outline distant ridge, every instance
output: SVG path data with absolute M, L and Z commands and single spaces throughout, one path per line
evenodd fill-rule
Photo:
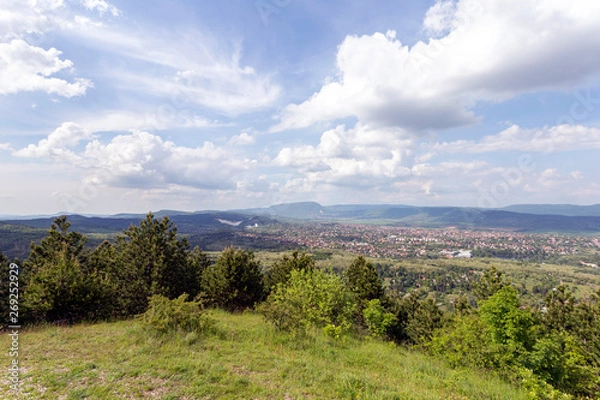
M 502 208 L 502 210 L 507 211 L 520 213 L 533 214 L 555 215 L 572 216 L 593 216 L 600 217 L 600 204 L 580 206 L 582 205 L 558 204 L 519 204 Z
M 315 202 L 299 202 L 273 205 L 269 207 L 226 211 L 203 211 L 191 212 L 172 210 L 161 210 L 154 213 L 157 218 L 168 216 L 182 234 L 203 233 L 227 229 L 243 229 L 250 226 L 265 225 L 281 221 L 309 221 L 370 223 L 429 228 L 458 227 L 480 229 L 493 228 L 535 232 L 571 232 L 600 233 L 600 205 L 585 206 L 567 205 L 516 205 L 498 209 L 485 209 L 461 207 L 422 207 L 406 205 L 372 204 L 353 204 L 324 206 Z M 69 215 L 73 228 L 84 233 L 110 233 L 119 232 L 133 224 L 137 225 L 146 214 L 134 214 L 125 213 L 108 216 L 93 216 Z M 6 224 L 48 229 L 53 219 L 53 215 L 26 219 L 8 219 L 0 222 Z
M 432 228 L 455 227 L 478 229 L 507 229 L 528 232 L 550 232 L 593 233 L 600 232 L 600 205 L 592 206 L 558 205 L 524 205 L 510 206 L 522 211 L 512 211 L 507 208 L 501 209 L 485 209 L 461 207 L 423 207 L 404 205 L 340 205 L 324 206 L 314 202 L 302 202 L 274 205 L 267 208 L 240 210 L 238 212 L 269 216 L 276 219 L 303 221 L 359 222 L 389 224 L 401 226 Z M 527 213 L 529 209 L 537 212 Z
M 268 224 L 274 222 L 270 219 L 258 215 L 235 213 L 222 211 L 209 211 L 193 213 L 155 213 L 155 217 L 160 218 L 165 215 L 169 215 L 169 219 L 177 226 L 179 232 L 184 234 L 201 233 L 206 233 L 211 231 L 236 228 L 241 229 L 251 226 Z M 132 225 L 137 225 L 147 214 L 118 214 L 118 216 L 96 217 L 89 217 L 75 214 L 67 216 L 73 229 L 83 233 L 115 233 L 120 232 Z M 10 220 L 0 221 L 0 224 L 17 225 L 39 228 L 48 229 L 55 217 L 45 217 L 28 220 Z

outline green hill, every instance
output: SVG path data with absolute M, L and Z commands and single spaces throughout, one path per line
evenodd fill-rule
M 581 206 L 582 205 L 559 204 L 518 204 L 505 207 L 503 210 L 513 212 L 531 214 L 561 215 L 566 216 L 600 216 L 600 204 Z
M 49 326 L 22 331 L 20 337 L 22 396 L 16 398 L 6 385 L 0 385 L 0 398 L 67 399 L 259 399 L 526 399 L 526 393 L 482 371 L 454 370 L 427 356 L 376 340 L 332 339 L 318 334 L 310 338 L 299 339 L 273 330 L 256 314 L 230 315 L 220 311 L 213 314 L 217 321 L 217 332 L 205 337 L 189 334 L 184 337 L 172 336 L 161 339 L 148 337 L 135 320 L 68 327 Z M 9 349 L 9 336 L 1 335 L 0 346 Z

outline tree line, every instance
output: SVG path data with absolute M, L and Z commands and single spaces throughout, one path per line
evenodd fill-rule
M 179 310 L 178 321 L 185 321 L 186 326 L 200 326 L 200 321 L 188 316 L 200 315 L 203 309 L 213 307 L 235 312 L 255 308 L 277 329 L 305 337 L 317 329 L 335 338 L 351 335 L 375 337 L 428 351 L 453 365 L 487 369 L 526 386 L 536 398 L 594 398 L 600 394 L 600 291 L 577 301 L 565 286 L 559 286 L 549 291 L 541 308 L 525 307 L 521 302 L 519 292 L 493 267 L 482 275 L 470 291 L 476 301 L 468 301 L 466 294 L 461 294 L 448 311 L 443 311 L 435 299 L 423 291 L 415 290 L 403 296 L 384 286 L 375 266 L 358 255 L 343 273 L 317 268 L 313 257 L 297 251 L 284 255 L 269 267 L 262 266 L 251 250 L 225 248 L 213 262 L 201 249 L 191 247 L 168 218 L 157 219 L 151 213 L 137 226 L 133 225 L 118 235 L 114 242 L 105 241 L 93 249 L 86 248 L 87 237 L 70 229 L 70 223 L 65 216 L 55 219 L 46 237 L 38 243 L 32 243 L 29 256 L 22 264 L 20 275 L 20 319 L 26 323 L 68 323 L 119 319 L 139 315 L 164 327 L 173 322 L 173 316 L 165 316 L 159 310 Z M 4 278 L 8 276 L 9 261 L 0 252 L 0 266 Z M 2 298 L 9 299 L 6 279 L 1 280 Z M 8 314 L 7 299 L 0 310 L 5 320 Z

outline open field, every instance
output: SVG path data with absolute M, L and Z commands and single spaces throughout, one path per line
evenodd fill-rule
M 251 399 L 526 399 L 524 392 L 482 371 L 453 370 L 432 358 L 379 341 L 350 339 L 336 340 L 317 334 L 309 338 L 297 339 L 290 335 L 276 332 L 257 314 L 230 315 L 223 312 L 213 312 L 217 322 L 216 332 L 203 338 L 191 333 L 184 337 L 175 336 L 158 339 L 146 336 L 135 320 L 68 327 L 40 327 L 20 332 L 22 394 L 15 398 L 4 379 L 0 389 L 0 398 L 51 399 Z M 1 335 L 0 343 L 3 349 L 9 346 L 7 335 Z

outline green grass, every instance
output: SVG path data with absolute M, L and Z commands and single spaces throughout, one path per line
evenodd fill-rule
M 301 339 L 275 331 L 257 314 L 230 315 L 223 312 L 213 312 L 217 322 L 217 332 L 203 337 L 191 334 L 159 338 L 148 336 L 135 320 L 68 327 L 43 327 L 22 331 L 20 339 L 22 394 L 15 397 L 4 380 L 0 390 L 0 398 L 59 399 L 262 399 L 526 399 L 526 394 L 522 390 L 480 371 L 450 369 L 442 363 L 420 353 L 409 351 L 381 341 L 352 339 L 334 340 L 319 334 Z M 0 337 L 0 347 L 9 349 L 8 335 Z

